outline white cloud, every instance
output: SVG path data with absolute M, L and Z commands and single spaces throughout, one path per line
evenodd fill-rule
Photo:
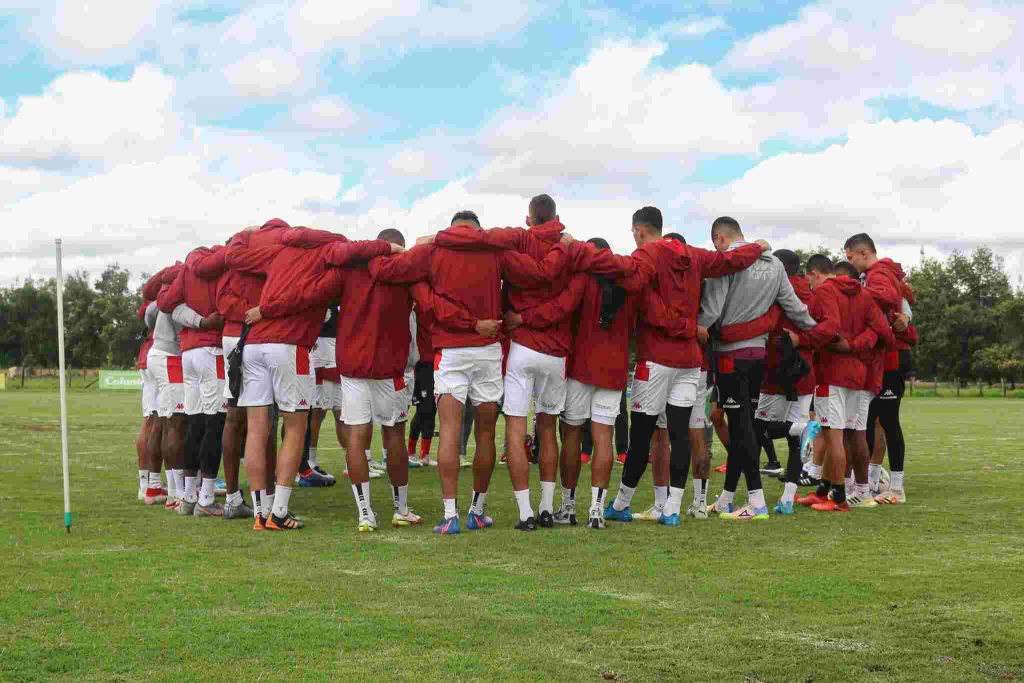
M 726 30 L 730 27 L 724 18 L 720 16 L 710 16 L 712 17 L 697 18 L 669 24 L 660 32 L 666 35 L 671 36 L 688 38 L 697 37 L 702 37 L 718 31 Z
M 36 10 L 38 17 L 34 23 L 35 30 L 45 48 L 59 60 L 72 63 L 101 64 L 115 64 L 130 61 L 161 23 L 169 22 L 172 18 L 170 3 L 164 0 L 133 0 L 126 2 L 119 0 L 58 0 L 54 2 L 43 2 Z
M 295 106 L 292 110 L 292 119 L 298 125 L 306 129 L 314 131 L 343 131 L 351 128 L 358 123 L 359 117 L 341 97 L 326 96 Z
M 244 97 L 261 98 L 269 98 L 289 94 L 301 83 L 303 76 L 302 68 L 297 58 L 289 52 L 278 47 L 269 47 L 245 56 L 224 68 L 224 77 L 236 93 Z
M 429 174 L 431 169 L 431 164 L 428 156 L 423 150 L 403 150 L 390 159 L 388 165 L 390 170 L 397 175 L 412 176 L 423 176 Z
M 170 109 L 175 87 L 174 81 L 155 67 L 145 64 L 136 68 L 129 81 L 116 81 L 94 72 L 70 72 L 59 77 L 46 88 L 42 95 L 19 97 L 12 116 L 0 121 L 0 160 L 56 165 L 63 165 L 79 161 L 147 158 L 166 149 L 176 142 L 181 132 L 179 119 Z
M 951 53 L 969 57 L 984 56 L 996 51 L 1014 36 L 1016 19 L 1011 15 L 1006 15 L 990 8 L 947 2 L 936 2 L 918 6 L 910 13 L 897 16 L 892 25 L 892 34 L 904 42 L 914 46 L 947 54 Z

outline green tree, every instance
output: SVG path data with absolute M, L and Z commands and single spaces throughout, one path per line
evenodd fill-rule
M 140 334 L 144 329 L 144 325 L 137 316 L 137 310 L 141 303 L 141 295 L 129 288 L 130 273 L 115 263 L 107 267 L 95 283 L 96 295 L 95 307 L 101 319 L 98 331 L 105 344 L 105 352 L 101 362 L 112 367 L 133 367 L 140 342 Z

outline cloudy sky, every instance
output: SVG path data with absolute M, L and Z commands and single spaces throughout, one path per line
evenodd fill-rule
M 847 235 L 864 230 L 903 262 L 982 244 L 996 245 L 1016 275 L 1024 271 L 1024 223 L 1021 219 L 1024 139 L 1024 5 L 1018 2 L 772 2 L 770 11 L 742 2 L 471 0 L 308 0 L 263 3 L 138 0 L 0 0 L 0 245 L 0 282 L 53 274 L 53 237 L 64 237 L 67 267 L 97 271 L 114 260 L 136 272 L 154 270 L 199 245 L 222 241 L 240 227 L 276 217 L 365 239 L 390 226 L 412 237 L 444 227 L 455 209 L 474 209 L 488 225 L 522 224 L 528 197 L 547 190 L 557 199 L 562 220 L 578 239 L 602 234 L 622 253 L 631 250 L 630 213 L 648 203 L 663 208 L 667 227 L 703 244 L 714 215 L 734 215 L 750 236 L 767 237 L 777 246 L 839 246 Z

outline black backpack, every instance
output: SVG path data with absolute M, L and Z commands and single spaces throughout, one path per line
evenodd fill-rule
M 250 330 L 250 326 L 246 323 L 243 327 L 238 343 L 228 356 L 226 360 L 228 368 L 227 372 L 228 386 L 232 397 L 229 401 L 230 407 L 237 407 L 237 402 L 241 392 L 242 386 L 242 356 L 247 336 Z

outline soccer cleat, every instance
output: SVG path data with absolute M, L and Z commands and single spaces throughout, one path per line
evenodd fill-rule
M 197 502 L 190 502 L 182 500 L 177 510 L 177 514 L 184 516 L 193 516 L 195 509 L 197 505 Z
M 551 511 L 540 511 L 537 517 L 536 522 L 538 527 L 548 528 L 552 528 L 554 524 L 554 519 Z
M 765 464 L 765 466 L 760 470 L 762 474 L 768 475 L 774 477 L 776 477 L 784 471 L 782 464 L 776 460 Z
M 357 530 L 361 533 L 371 532 L 377 530 L 377 522 L 375 517 L 368 516 L 364 516 L 359 519 Z
M 224 513 L 224 506 L 215 502 L 209 506 L 205 506 L 197 504 L 194 510 L 194 516 L 202 517 L 204 516 L 223 517 Z
M 725 473 L 727 469 L 727 461 L 721 465 L 715 468 L 714 469 L 715 472 L 721 473 Z
M 460 468 L 465 468 L 472 467 L 473 463 L 469 458 L 463 455 L 460 458 L 459 464 Z
M 262 531 L 266 530 L 266 518 L 259 516 L 254 516 L 253 530 L 258 531 Z
M 310 469 L 306 471 L 299 473 L 299 487 L 326 487 L 333 486 L 336 482 L 334 478 L 326 478 L 314 469 Z
M 653 504 L 647 509 L 640 513 L 633 515 L 633 519 L 644 521 L 650 521 L 657 522 L 661 517 L 664 512 L 663 505 Z
M 605 521 L 602 512 L 598 509 L 592 509 L 589 514 L 588 526 L 592 529 L 605 529 Z
M 810 506 L 822 503 L 828 500 L 827 496 L 821 496 L 815 491 L 804 497 L 797 497 L 794 502 L 799 505 Z
M 774 513 L 782 515 L 794 515 L 794 503 L 791 501 L 785 501 L 779 500 L 774 507 Z
M 613 504 L 608 504 L 603 511 L 604 519 L 609 520 L 627 522 L 631 522 L 633 519 L 633 515 L 630 506 L 622 510 L 615 510 Z
M 456 517 L 446 518 L 440 523 L 433 527 L 433 531 L 442 535 L 455 535 L 460 533 L 458 518 L 456 515 Z
M 555 524 L 577 526 L 577 521 L 576 510 L 574 504 L 567 504 L 563 503 L 559 510 L 554 513 L 553 520 Z
M 368 460 L 368 467 L 371 472 L 377 472 L 379 477 L 379 474 L 386 472 L 386 464 L 375 461 L 371 459 L 372 460 Z
M 732 514 L 735 509 L 733 502 L 725 503 L 724 506 L 719 504 L 719 500 L 717 498 L 714 503 L 707 507 L 707 512 L 709 515 L 714 514 Z
M 767 507 L 754 508 L 751 504 L 747 504 L 732 513 L 721 513 L 720 518 L 733 521 L 742 521 L 765 520 L 769 519 L 769 511 Z
M 620 465 L 624 465 L 627 457 L 627 453 L 620 453 L 616 456 L 616 460 Z
M 150 487 L 145 490 L 143 500 L 146 505 L 153 505 L 166 503 L 168 499 L 166 491 L 164 489 L 157 487 Z
M 533 531 L 537 529 L 537 523 L 534 517 L 530 517 L 526 520 L 521 520 L 515 525 L 515 529 L 522 531 Z
M 422 523 L 422 518 L 410 508 L 406 513 L 402 513 L 395 511 L 393 515 L 392 522 L 392 527 L 402 527 L 414 525 L 418 525 Z
M 797 484 L 801 487 L 813 486 L 816 487 L 820 484 L 820 480 L 813 477 L 806 471 L 802 470 L 799 478 Z
M 329 479 L 332 483 L 336 483 L 336 477 L 317 465 L 313 467 L 313 471 L 317 473 L 323 477 Z
M 846 501 L 839 503 L 831 499 L 826 500 L 826 501 L 812 505 L 810 509 L 823 512 L 846 512 L 850 511 L 850 506 Z
M 687 516 L 696 519 L 707 519 L 709 518 L 707 505 L 691 504 L 686 512 Z
M 409 468 L 418 468 L 424 465 L 419 458 L 415 456 L 410 455 L 408 458 Z
M 813 457 L 813 442 L 821 430 L 821 426 L 819 422 L 813 420 L 808 422 L 801 434 L 800 441 L 800 448 L 801 460 L 806 463 L 811 461 Z
M 872 497 L 868 496 L 863 497 L 858 495 L 852 495 L 847 497 L 847 501 L 846 501 L 851 509 L 857 508 L 862 509 L 873 508 L 878 507 L 878 503 Z
M 215 495 L 226 495 L 227 491 L 226 483 L 223 478 L 217 478 L 215 481 Z
M 180 507 L 180 501 L 177 499 L 168 497 L 164 505 L 165 509 L 175 511 Z
M 223 519 L 236 519 L 253 518 L 253 509 L 244 502 L 243 502 L 238 505 L 232 505 L 226 502 L 223 507 Z
M 493 526 L 493 519 L 485 514 L 481 515 L 474 512 L 470 511 L 467 517 L 466 529 L 471 530 L 479 530 Z
M 419 458 L 420 463 L 424 467 L 430 466 L 435 467 L 437 466 L 437 461 L 428 455 L 424 455 Z
M 906 495 L 903 490 L 891 489 L 875 497 L 874 500 L 880 505 L 887 505 L 902 504 L 906 503 Z
M 498 462 L 499 465 L 507 465 L 507 452 L 503 452 L 500 456 Z
M 584 453 L 582 454 L 581 455 L 581 463 L 582 465 L 586 465 L 590 464 L 592 455 Z
M 665 526 L 680 526 L 680 517 L 678 513 L 674 513 L 670 515 L 663 514 L 658 518 L 658 523 Z
M 304 528 L 304 523 L 300 520 L 290 513 L 284 518 L 279 517 L 273 513 L 265 519 L 265 529 L 269 531 L 283 531 L 298 530 Z

